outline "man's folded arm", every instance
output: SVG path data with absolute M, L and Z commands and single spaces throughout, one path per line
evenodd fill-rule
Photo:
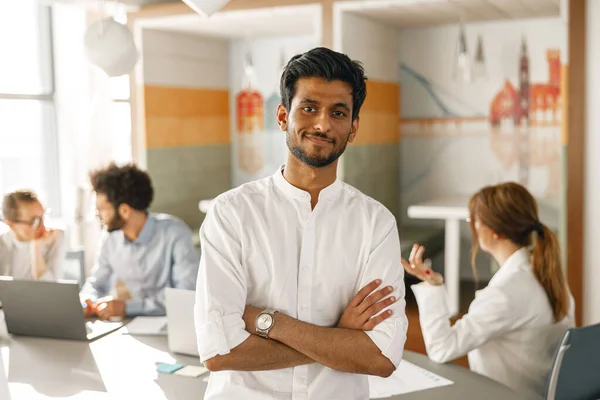
M 381 279 L 384 285 L 389 285 L 394 288 L 390 295 L 396 298 L 396 302 L 383 312 L 391 310 L 392 316 L 365 333 L 358 330 L 320 327 L 300 321 L 282 314 L 276 316 L 271 337 L 293 348 L 319 363 L 340 371 L 381 376 L 386 377 L 392 374 L 401 361 L 408 324 L 405 312 L 405 290 L 403 278 L 403 269 L 400 262 L 400 243 L 395 220 L 390 220 L 375 238 L 359 288 L 376 279 Z
M 252 331 L 255 327 L 246 327 L 242 316 L 246 305 L 247 291 L 245 272 L 241 263 L 241 248 L 239 234 L 239 227 L 220 210 L 220 204 L 217 199 L 212 205 L 200 230 L 200 236 L 202 252 L 196 288 L 195 320 L 199 354 L 206 367 L 212 371 L 225 370 L 254 371 L 279 369 L 312 363 L 311 359 L 283 344 L 261 338 L 250 334 L 247 329 Z

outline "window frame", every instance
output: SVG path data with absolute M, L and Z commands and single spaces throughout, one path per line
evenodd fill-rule
M 46 11 L 47 25 L 47 31 L 38 31 L 38 35 L 42 36 L 48 36 L 48 41 L 42 41 L 49 46 L 46 52 L 48 56 L 41 59 L 41 61 L 48 70 L 49 74 L 49 91 L 45 93 L 33 94 L 29 93 L 25 94 L 6 93 L 0 92 L 0 100 L 17 101 L 34 101 L 47 104 L 51 110 L 50 116 L 42 113 L 42 126 L 47 128 L 43 131 L 44 149 L 42 156 L 42 165 L 41 178 L 44 183 L 44 188 L 46 192 L 45 205 L 52 209 L 52 213 L 54 217 L 62 217 L 61 196 L 61 187 L 59 165 L 59 154 L 58 131 L 56 101 L 55 97 L 56 93 L 56 81 L 54 51 L 54 38 L 53 29 L 54 25 L 52 9 L 50 5 L 37 4 Z

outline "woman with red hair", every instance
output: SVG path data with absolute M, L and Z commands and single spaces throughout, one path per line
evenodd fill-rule
M 555 351 L 562 336 L 567 329 L 574 326 L 574 302 L 567 286 L 562 268 L 559 245 L 555 234 L 539 220 L 537 203 L 531 194 L 521 185 L 514 183 L 505 183 L 483 188 L 469 199 L 470 225 L 473 238 L 472 264 L 475 269 L 475 257 L 479 249 L 491 255 L 501 267 L 486 287 L 478 292 L 467 313 L 452 326 L 442 276 L 425 265 L 422 259 L 424 248 L 415 243 L 408 261 L 402 260 L 405 271 L 424 281 L 411 287 L 418 303 L 421 326 L 428 355 L 435 362 L 444 363 L 468 354 L 469 363 L 472 370 L 501 382 L 530 398 L 540 398 L 544 395 L 547 376 L 551 368 Z

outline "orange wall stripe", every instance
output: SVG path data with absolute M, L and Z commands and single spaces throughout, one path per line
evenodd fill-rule
M 145 119 L 146 131 L 146 148 L 178 147 L 230 143 L 229 90 L 150 86 L 144 86 Z

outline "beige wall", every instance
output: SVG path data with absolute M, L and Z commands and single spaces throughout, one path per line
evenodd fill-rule
M 198 201 L 211 198 L 231 188 L 229 105 L 229 41 L 184 34 L 150 30 L 144 30 L 142 34 L 143 52 L 143 89 L 146 160 L 147 168 L 152 177 L 156 192 L 153 211 L 170 213 L 181 218 L 194 230 L 198 229 L 204 216 L 198 209 Z

